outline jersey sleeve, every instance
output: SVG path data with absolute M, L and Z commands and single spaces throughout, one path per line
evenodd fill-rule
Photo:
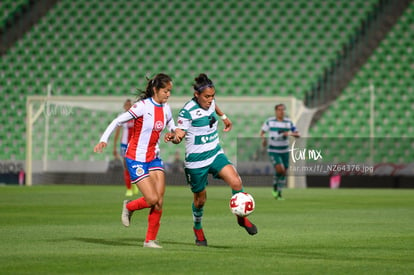
M 269 130 L 269 124 L 267 119 L 263 124 L 261 130 L 265 132 L 268 132 Z
M 105 131 L 101 137 L 100 142 L 104 142 L 107 143 L 110 136 L 115 129 L 120 126 L 124 123 L 134 118 L 131 113 L 127 112 L 124 113 L 120 115 L 111 122 L 107 127 Z
M 142 117 L 144 108 L 143 109 L 143 104 L 145 104 L 145 102 L 141 100 L 135 103 L 134 104 L 128 111 L 132 116 L 134 118 Z
M 192 118 L 190 113 L 189 111 L 185 109 L 181 109 L 179 113 L 178 120 L 178 128 L 179 128 L 186 131 L 187 130 L 188 130 L 191 125 Z

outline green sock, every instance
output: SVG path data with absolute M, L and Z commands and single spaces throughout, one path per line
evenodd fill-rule
M 236 194 L 237 193 L 244 192 L 244 187 L 242 187 L 242 189 L 237 191 L 233 189 L 232 190 L 232 195 Z
M 279 174 L 275 174 L 273 178 L 273 189 L 274 191 L 278 191 L 278 187 L 279 177 L 280 177 Z
M 193 202 L 192 204 L 192 211 L 193 215 L 194 227 L 196 229 L 201 229 L 202 227 L 201 223 L 203 214 L 203 207 L 201 208 L 196 208 Z
M 286 176 L 279 176 L 278 182 L 277 184 L 277 188 L 278 194 L 281 198 L 282 192 L 282 190 L 285 185 L 286 180 Z

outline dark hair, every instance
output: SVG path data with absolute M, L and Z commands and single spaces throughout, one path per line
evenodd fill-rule
M 277 110 L 277 108 L 283 106 L 285 110 L 286 108 L 285 104 L 278 104 L 276 105 L 275 106 L 275 110 Z
M 193 85 L 194 90 L 200 93 L 205 89 L 210 87 L 214 87 L 212 80 L 210 80 L 206 74 L 202 73 L 197 77 L 195 78 L 195 82 Z
M 153 89 L 155 86 L 156 90 L 166 87 L 167 84 L 172 81 L 171 77 L 166 74 L 162 73 L 160 73 L 156 75 L 151 79 L 147 78 L 148 83 L 145 90 L 142 90 L 138 89 L 139 94 L 138 96 L 138 100 L 141 100 L 152 97 L 154 93 Z

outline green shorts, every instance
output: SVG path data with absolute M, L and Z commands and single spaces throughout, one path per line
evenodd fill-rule
M 204 190 L 208 184 L 208 174 L 212 174 L 214 178 L 220 178 L 218 175 L 222 168 L 231 163 L 228 159 L 224 154 L 219 154 L 210 165 L 205 167 L 192 169 L 185 168 L 185 172 L 187 183 L 191 186 L 191 190 L 194 194 L 200 192 Z
M 268 152 L 269 157 L 271 162 L 272 162 L 273 166 L 275 166 L 282 163 L 286 170 L 287 169 L 289 168 L 289 152 L 283 153 Z

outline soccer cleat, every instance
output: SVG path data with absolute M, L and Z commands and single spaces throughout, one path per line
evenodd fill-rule
M 126 193 L 125 194 L 126 197 L 130 197 L 133 196 L 133 190 L 131 189 L 127 189 Z
M 132 217 L 133 211 L 129 211 L 126 206 L 130 201 L 131 200 L 124 200 L 123 203 L 123 205 L 121 217 L 122 224 L 127 227 L 130 225 L 131 215 Z
M 195 235 L 195 244 L 198 246 L 207 246 L 207 241 L 204 235 L 203 229 L 195 229 L 193 226 L 193 230 Z
M 272 193 L 273 197 L 277 200 L 284 200 L 283 196 L 282 198 L 282 193 L 281 191 L 277 191 L 273 190 Z
M 239 226 L 244 227 L 248 233 L 248 234 L 253 235 L 257 234 L 258 231 L 256 226 L 247 219 L 247 217 L 243 217 L 237 216 L 236 215 Z
M 156 240 L 150 240 L 148 241 L 147 241 L 143 243 L 143 247 L 150 248 L 162 248 L 162 246 L 160 246 Z

